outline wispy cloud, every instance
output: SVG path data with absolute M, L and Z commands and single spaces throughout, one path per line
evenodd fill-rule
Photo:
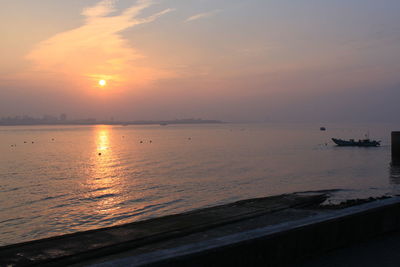
M 216 9 L 218 10 L 214 10 L 207 12 L 196 14 L 192 16 L 191 16 L 184 21 L 188 22 L 193 21 L 205 18 L 210 17 L 220 12 L 222 10 Z
M 171 9 L 166 9 L 146 17 L 138 17 L 143 10 L 153 5 L 152 1 L 146 0 L 139 0 L 133 5 L 115 14 L 117 11 L 115 7 L 116 0 L 104 0 L 99 2 L 95 5 L 84 9 L 81 14 L 85 17 L 85 23 L 80 27 L 60 33 L 38 44 L 27 56 L 34 64 L 35 70 L 41 73 L 61 74 L 76 80 L 84 80 L 93 82 L 98 79 L 108 79 L 115 82 L 123 82 L 129 79 L 131 81 L 140 81 L 153 80 L 167 76 L 166 72 L 149 67 L 142 64 L 137 63 L 137 60 L 146 57 L 130 46 L 128 41 L 121 36 L 121 31 L 142 24 L 151 22 L 157 19 L 161 16 L 173 10 Z

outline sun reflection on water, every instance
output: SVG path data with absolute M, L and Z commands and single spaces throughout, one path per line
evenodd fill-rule
M 108 126 L 98 126 L 102 128 L 98 129 L 96 134 L 97 136 L 97 150 L 100 151 L 108 150 L 110 142 L 109 139 L 109 128 L 103 128 Z M 96 128 L 97 130 L 97 127 Z
M 102 125 L 94 127 L 95 150 L 91 158 L 92 163 L 91 174 L 88 178 L 87 185 L 89 188 L 86 199 L 94 203 L 93 210 L 96 213 L 105 217 L 113 216 L 119 208 L 119 204 L 122 200 L 122 188 L 121 179 L 115 167 L 118 166 L 119 160 L 114 154 L 112 148 L 111 137 L 110 139 L 111 126 Z

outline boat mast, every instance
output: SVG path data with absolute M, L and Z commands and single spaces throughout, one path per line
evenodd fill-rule
M 369 129 L 365 135 L 366 139 L 369 139 Z

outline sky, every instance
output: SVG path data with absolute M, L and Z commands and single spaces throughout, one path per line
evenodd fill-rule
M 399 122 L 400 107 L 400 0 L 295 0 L 118 0 L 1 0 L 0 17 L 0 116 L 58 114 L 67 113 L 70 118 L 113 118 L 123 120 L 151 120 L 193 118 L 216 119 L 227 121 L 318 122 Z M 99 80 L 104 80 L 107 85 L 99 86 Z

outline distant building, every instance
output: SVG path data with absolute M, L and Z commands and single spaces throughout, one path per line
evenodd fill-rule
M 66 121 L 67 119 L 67 115 L 64 113 L 63 112 L 60 116 L 60 121 Z
M 56 122 L 58 119 L 57 117 L 50 115 L 43 115 L 42 120 L 43 122 L 50 123 Z

